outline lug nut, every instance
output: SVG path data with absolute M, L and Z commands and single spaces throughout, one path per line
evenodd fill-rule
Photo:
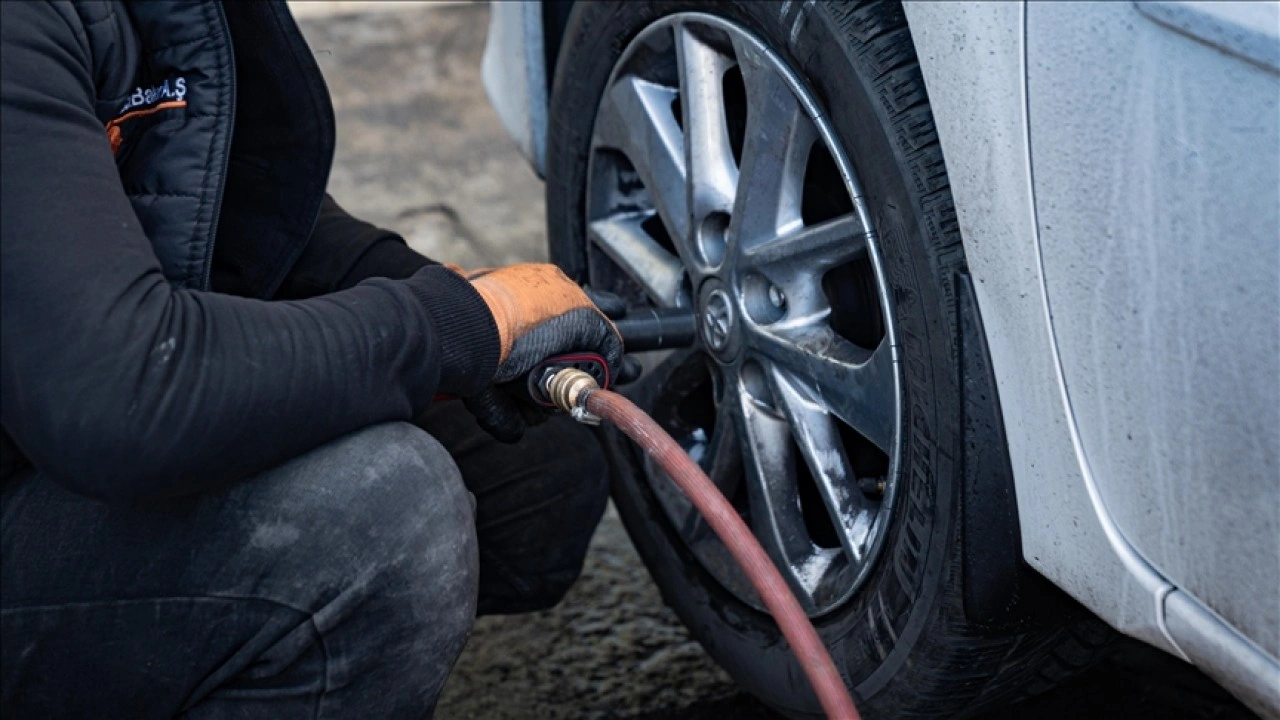
M 768 297 L 770 302 L 775 308 L 782 309 L 786 307 L 786 297 L 782 290 L 775 285 L 770 285 L 768 291 Z

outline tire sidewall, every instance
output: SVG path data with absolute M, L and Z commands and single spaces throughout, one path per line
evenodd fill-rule
M 849 602 L 815 622 L 862 707 L 892 716 L 910 704 L 909 658 L 919 639 L 946 614 L 942 596 L 955 585 L 958 539 L 956 479 L 959 475 L 961 411 L 956 366 L 956 327 L 950 275 L 963 255 L 941 252 L 954 242 L 922 206 L 924 169 L 913 167 L 912 138 L 874 83 L 880 59 L 857 42 L 859 28 L 837 9 L 809 3 L 736 2 L 712 5 L 678 2 L 581 3 L 570 19 L 555 81 L 548 140 L 548 217 L 552 259 L 578 279 L 584 279 L 586 161 L 596 107 L 612 68 L 631 39 L 654 20 L 676 12 L 705 12 L 733 21 L 758 36 L 804 78 L 828 117 L 853 166 L 872 215 L 895 314 L 903 397 L 898 493 L 889 536 L 867 582 Z M 749 691 L 794 716 L 820 712 L 799 668 L 771 620 L 737 601 L 704 572 L 668 523 L 639 468 L 634 451 L 615 433 L 608 433 L 616 502 L 636 545 L 672 607 L 712 655 Z

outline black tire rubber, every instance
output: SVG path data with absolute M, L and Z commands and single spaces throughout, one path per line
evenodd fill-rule
M 941 151 L 907 23 L 898 3 L 632 2 L 577 3 L 569 17 L 554 82 L 549 121 L 547 164 L 547 215 L 552 258 L 572 276 L 585 280 L 585 190 L 588 152 L 595 110 L 612 68 L 631 38 L 655 19 L 674 12 L 695 11 L 720 15 L 753 31 L 806 78 L 845 147 L 868 198 L 895 307 L 905 397 L 899 499 L 885 548 L 867 582 L 845 606 L 819 618 L 817 624 L 866 717 L 963 717 L 1042 691 L 1089 665 L 1112 634 L 1090 616 L 1052 622 L 975 622 L 965 608 L 966 542 L 963 531 L 965 484 L 989 468 L 977 466 L 975 444 L 992 443 L 1008 468 L 994 385 L 986 378 L 967 378 L 963 348 L 986 349 L 980 323 L 963 318 L 968 272 Z M 605 432 L 615 472 L 614 498 L 633 540 L 665 597 L 694 635 L 744 688 L 793 718 L 817 716 L 818 706 L 773 622 L 727 593 L 699 566 L 670 525 L 642 475 L 633 449 L 618 434 Z

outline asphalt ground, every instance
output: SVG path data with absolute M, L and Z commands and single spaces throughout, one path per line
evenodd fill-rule
M 478 69 L 489 16 L 485 5 L 416 3 L 373 8 L 368 3 L 340 2 L 297 5 L 300 22 L 330 86 L 337 116 L 339 147 L 329 186 L 336 200 L 355 215 L 403 233 L 415 249 L 431 257 L 472 267 L 545 259 L 543 186 L 510 142 L 484 96 Z M 759 719 L 779 717 L 736 688 L 664 606 L 611 507 L 594 538 L 583 577 L 559 608 L 524 616 L 481 618 L 444 692 L 436 716 L 439 720 L 548 718 L 678 720 Z M 988 716 L 988 720 L 1020 718 L 1167 718 L 1171 720 L 1246 718 L 1252 716 L 1204 676 L 1179 661 L 1135 643 L 1123 642 L 1096 669 L 1034 700 Z

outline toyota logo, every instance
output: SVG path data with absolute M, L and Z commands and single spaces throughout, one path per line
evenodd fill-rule
M 728 344 L 733 324 L 733 308 L 727 293 L 720 289 L 715 289 L 707 295 L 704 306 L 703 319 L 704 338 L 710 347 L 716 350 L 723 350 Z

